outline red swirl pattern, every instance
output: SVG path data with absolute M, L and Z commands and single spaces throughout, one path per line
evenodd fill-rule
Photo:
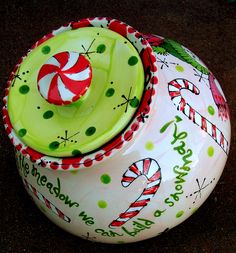
M 48 60 L 41 68 L 38 75 L 38 88 L 42 96 L 50 103 L 58 105 L 69 104 L 77 100 L 85 93 L 89 86 L 91 82 L 92 72 L 90 64 L 88 60 L 82 55 L 76 52 L 62 52 L 55 55 Z

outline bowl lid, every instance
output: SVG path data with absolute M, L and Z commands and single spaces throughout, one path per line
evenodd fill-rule
M 151 48 L 141 34 L 129 26 L 117 20 L 105 18 L 97 18 L 93 19 L 86 19 L 66 25 L 45 36 L 33 46 L 17 65 L 9 79 L 5 100 L 7 113 L 9 120 L 8 124 L 11 126 L 16 138 L 26 146 L 44 155 L 55 157 L 64 157 L 79 156 L 93 152 L 111 141 L 130 125 L 141 105 L 142 100 L 151 78 L 151 72 L 154 60 L 150 58 L 151 52 L 147 53 Z

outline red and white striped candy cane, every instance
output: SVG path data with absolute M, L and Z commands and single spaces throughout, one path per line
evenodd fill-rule
M 184 98 L 182 97 L 181 92 L 182 89 L 186 89 L 190 91 L 196 95 L 199 95 L 200 91 L 199 90 L 194 84 L 189 81 L 185 79 L 180 78 L 172 81 L 168 83 L 168 89 L 171 99 L 177 108 L 177 110 L 181 111 L 184 115 L 188 117 L 193 123 L 197 125 L 204 131 L 214 139 L 217 144 L 221 147 L 226 154 L 228 154 L 229 149 L 228 142 L 221 131 L 212 123 L 204 117 L 188 104 Z
M 160 167 L 156 160 L 150 158 L 146 158 L 133 163 L 123 175 L 121 182 L 123 187 L 127 187 L 136 179 L 140 176 L 145 176 L 147 180 L 147 185 L 137 200 L 134 201 L 125 212 L 121 213 L 117 219 L 112 221 L 109 226 L 112 228 L 121 226 L 134 217 L 139 214 L 140 211 L 148 204 L 159 188 L 161 181 L 161 174 Z
M 39 199 L 42 203 L 46 205 L 46 207 L 50 210 L 60 218 L 69 223 L 70 223 L 71 219 L 67 216 L 61 211 L 53 204 L 38 191 L 37 191 L 35 187 L 34 187 L 30 184 L 24 178 L 24 184 L 28 190 L 29 189 L 32 192 L 37 199 Z

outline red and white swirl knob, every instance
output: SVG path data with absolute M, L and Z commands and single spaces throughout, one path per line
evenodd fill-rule
M 76 52 L 63 52 L 56 54 L 49 59 L 41 68 L 39 72 L 37 81 L 38 85 L 38 89 L 40 93 L 48 102 L 53 104 L 60 105 L 69 104 L 79 99 L 87 90 L 90 85 L 92 77 L 92 70 L 89 61 L 82 55 Z

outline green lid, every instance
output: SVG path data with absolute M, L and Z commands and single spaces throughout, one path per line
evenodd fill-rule
M 19 66 L 10 87 L 8 98 L 8 111 L 11 123 L 18 136 L 26 145 L 39 152 L 50 156 L 65 157 L 92 152 L 108 142 L 121 132 L 131 120 L 141 100 L 144 87 L 144 72 L 142 62 L 136 49 L 126 38 L 111 30 L 97 27 L 85 27 L 80 29 L 66 30 L 47 40 L 33 49 L 22 62 Z

